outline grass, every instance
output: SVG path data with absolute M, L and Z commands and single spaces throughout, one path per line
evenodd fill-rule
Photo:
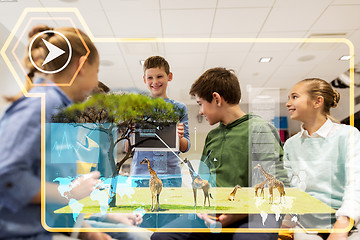
M 160 197 L 160 209 L 157 213 L 259 213 L 263 212 L 268 213 L 295 213 L 299 214 L 312 213 L 333 213 L 335 210 L 300 190 L 295 188 L 286 188 L 286 198 L 285 203 L 279 203 L 279 195 L 276 189 L 274 192 L 274 203 L 270 204 L 268 200 L 268 189 L 265 189 L 265 199 L 258 197 L 254 197 L 254 188 L 242 188 L 236 193 L 235 201 L 231 202 L 226 199 L 233 188 L 212 188 L 211 192 L 214 199 L 210 199 L 211 206 L 203 206 L 204 196 L 202 190 L 197 190 L 197 208 L 194 207 L 194 201 L 193 190 L 190 188 L 163 188 Z M 119 213 L 132 212 L 136 210 L 140 211 L 151 212 L 151 194 L 149 188 L 128 188 L 124 189 L 120 188 L 117 195 L 116 203 L 116 207 L 107 209 L 108 212 L 117 212 Z M 98 201 L 91 200 L 90 197 L 78 201 L 83 205 L 82 213 L 95 213 L 100 212 L 100 205 Z M 72 209 L 68 206 L 57 210 L 56 213 L 73 213 Z M 108 196 L 103 191 L 103 196 Z

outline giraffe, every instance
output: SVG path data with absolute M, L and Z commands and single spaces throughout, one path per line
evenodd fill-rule
M 148 164 L 149 174 L 150 172 L 151 177 L 149 182 L 149 186 L 152 194 L 152 202 L 151 211 L 153 211 L 155 210 L 154 203 L 156 200 L 156 210 L 159 210 L 159 197 L 161 190 L 162 192 L 162 187 L 163 185 L 161 179 L 159 178 L 158 177 L 155 171 L 151 168 L 150 164 L 150 160 L 146 158 L 145 158 L 139 163 L 142 164 Z
M 253 168 L 255 169 L 259 168 L 261 172 L 265 177 L 267 181 L 269 181 L 268 185 L 269 187 L 269 195 L 270 193 L 269 199 L 270 203 L 273 203 L 273 188 L 279 189 L 278 190 L 280 194 L 280 204 L 281 202 L 281 198 L 284 197 L 284 203 L 285 201 L 285 194 L 284 185 L 282 181 L 278 180 L 272 175 L 268 173 L 264 170 L 260 164 L 258 164 Z
M 228 197 L 228 200 L 231 201 L 235 201 L 235 196 L 237 189 L 241 189 L 242 187 L 240 185 L 236 185 L 233 190 Z
M 196 208 L 196 201 L 197 193 L 197 189 L 202 189 L 204 193 L 204 207 L 206 203 L 206 199 L 208 199 L 209 206 L 210 208 L 210 202 L 209 195 L 212 199 L 211 193 L 209 193 L 210 185 L 208 181 L 201 179 L 201 178 L 194 170 L 191 163 L 190 162 L 186 157 L 185 160 L 183 162 L 187 164 L 192 180 L 192 185 L 194 196 L 194 205 Z
M 284 198 L 284 203 L 285 201 L 285 196 L 284 185 L 282 181 L 278 180 L 275 178 L 274 177 L 272 182 L 271 180 L 268 184 L 269 186 L 270 199 L 271 197 L 270 201 L 272 204 L 273 200 L 273 190 L 274 186 L 279 191 L 280 195 L 280 204 L 281 202 L 282 195 Z M 271 191 L 270 193 L 270 189 L 271 187 Z
M 265 179 L 265 181 L 261 182 L 263 183 L 258 184 L 254 187 L 255 189 L 255 196 L 258 197 L 257 192 L 260 188 L 260 191 L 261 189 L 260 196 L 263 196 L 264 199 L 264 187 L 266 183 L 268 180 L 269 179 Z

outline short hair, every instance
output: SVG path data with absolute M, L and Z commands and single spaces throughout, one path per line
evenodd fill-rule
M 239 82 L 233 70 L 229 70 L 225 68 L 218 67 L 216 68 L 209 69 L 200 76 L 192 85 L 189 93 L 192 95 L 196 95 L 201 98 L 209 102 L 211 102 L 213 98 L 213 93 L 216 92 L 222 97 L 223 97 L 226 102 L 230 104 L 239 104 L 241 97 L 241 91 Z
M 168 63 L 163 57 L 159 56 L 152 56 L 148 58 L 147 58 L 144 63 L 143 68 L 144 73 L 145 73 L 147 69 L 154 68 L 163 68 L 167 75 L 168 74 L 170 73 L 170 67 Z

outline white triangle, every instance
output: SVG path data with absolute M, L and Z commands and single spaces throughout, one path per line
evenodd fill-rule
M 46 46 L 49 52 L 44 61 L 42 65 L 42 66 L 53 60 L 66 52 L 59 48 L 47 41 L 43 39 L 42 39 Z

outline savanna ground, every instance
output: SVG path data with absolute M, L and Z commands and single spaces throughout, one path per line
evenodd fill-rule
M 268 189 L 265 187 L 265 200 L 261 197 L 255 197 L 254 188 L 243 188 L 238 190 L 235 197 L 235 201 L 229 202 L 227 198 L 233 189 L 231 188 L 211 188 L 211 192 L 213 199 L 210 198 L 211 207 L 208 206 L 208 201 L 204 207 L 204 195 L 201 189 L 197 189 L 197 207 L 194 206 L 194 201 L 193 190 L 190 188 L 163 188 L 160 197 L 160 206 L 159 213 L 263 213 L 295 213 L 299 214 L 314 213 L 334 213 L 335 210 L 304 192 L 296 188 L 286 188 L 286 198 L 280 204 L 279 194 L 277 190 L 274 191 L 274 202 L 271 204 L 268 199 L 269 195 Z M 121 213 L 140 211 L 151 212 L 151 193 L 149 188 L 122 188 L 118 185 L 116 207 L 108 208 L 106 212 Z M 88 197 L 79 201 L 83 206 L 81 213 L 96 213 L 100 212 L 100 206 L 99 202 Z M 73 213 L 73 210 L 68 206 L 56 210 L 56 213 Z M 103 202 L 107 202 L 108 194 L 104 191 L 99 192 L 103 198 Z M 102 204 L 103 210 L 108 207 Z

